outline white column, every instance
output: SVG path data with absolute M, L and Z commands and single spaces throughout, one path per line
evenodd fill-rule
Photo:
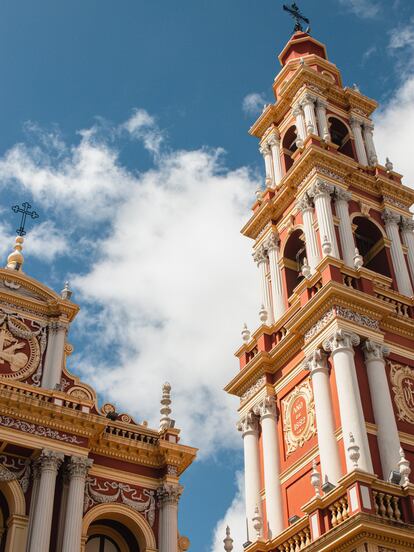
M 278 235 L 274 233 L 272 233 L 267 240 L 265 245 L 268 251 L 271 281 L 272 297 L 274 320 L 278 320 L 285 312 L 286 309 L 284 299 L 282 282 L 279 264 L 279 249 L 280 241 Z
M 355 245 L 348 204 L 352 196 L 350 193 L 340 188 L 335 188 L 335 197 L 336 213 L 339 218 L 339 231 L 341 242 L 344 263 L 352 268 L 354 265 Z
M 315 272 L 316 268 L 320 261 L 320 255 L 315 231 L 313 223 L 313 214 L 314 208 L 310 197 L 306 194 L 297 202 L 297 206 L 302 213 L 304 229 L 307 260 L 313 274 Z
M 304 367 L 310 371 L 314 395 L 315 411 L 317 426 L 317 433 L 323 483 L 329 482 L 336 485 L 342 474 L 338 445 L 335 434 L 335 428 L 329 376 L 329 370 L 326 359 L 326 355 L 322 350 L 317 349 L 306 359 Z
M 41 472 L 33 524 L 30 546 L 30 552 L 49 551 L 55 491 L 55 487 L 58 470 L 64 458 L 63 454 L 49 450 L 43 450 L 39 460 Z
M 267 520 L 270 533 L 268 537 L 270 539 L 274 538 L 283 531 L 284 527 L 283 520 L 283 507 L 280 480 L 280 470 L 279 447 L 277 429 L 277 419 L 276 406 L 274 397 L 268 396 L 255 407 L 255 414 L 259 416 L 262 430 L 264 476 Z
M 36 509 L 38 493 L 39 485 L 40 481 L 41 469 L 39 459 L 33 460 L 32 466 L 33 480 L 31 497 L 29 515 L 29 523 L 28 530 L 27 545 L 26 550 L 30 550 L 31 537 L 33 529 L 34 518 Z
M 268 140 L 269 145 L 271 150 L 273 166 L 274 186 L 277 188 L 283 176 L 282 171 L 281 159 L 280 142 L 280 137 L 278 133 L 272 132 Z
M 42 387 L 52 389 L 54 389 L 56 385 L 60 383 L 63 365 L 63 361 L 65 341 L 67 330 L 67 325 L 60 322 L 53 322 L 49 324 L 48 341 L 42 379 Z
M 158 491 L 158 496 L 160 508 L 159 541 L 159 552 L 177 552 L 178 532 L 178 502 L 183 490 L 181 485 L 169 483 L 164 483 L 162 487 Z
M 69 475 L 66 469 L 63 472 L 62 487 L 60 499 L 59 520 L 58 522 L 57 533 L 56 550 L 62 550 L 63 540 L 64 535 L 66 518 L 67 508 L 67 503 L 69 487 Z
M 391 256 L 399 292 L 410 297 L 413 295 L 413 290 L 410 279 L 407 265 L 402 248 L 399 230 L 400 215 L 397 214 L 390 210 L 386 209 L 383 214 L 382 217 L 385 223 L 385 227 L 388 238 L 391 240 Z
M 306 127 L 307 135 L 312 134 L 317 135 L 318 131 L 315 113 L 315 98 L 307 93 L 301 102 L 304 112 Z
M 260 145 L 259 151 L 263 156 L 265 164 L 265 179 L 266 187 L 273 187 L 274 185 L 272 158 L 270 147 L 266 142 Z
M 338 396 L 344 443 L 345 452 L 350 444 L 350 435 L 352 432 L 356 443 L 360 448 L 359 468 L 367 472 L 373 473 L 373 469 L 367 434 L 364 415 L 362 406 L 354 359 L 354 346 L 359 345 L 360 341 L 358 334 L 346 332 L 342 330 L 338 330 L 334 332 L 333 336 L 324 343 L 324 349 L 332 353 Z M 346 458 L 348 472 L 353 471 L 353 464 L 347 453 Z
M 268 316 L 268 324 L 273 324 L 273 312 L 271 300 L 268 280 L 267 275 L 267 260 L 268 258 L 266 249 L 262 245 L 254 254 L 254 261 L 256 262 L 260 272 L 261 284 L 261 289 L 262 303 L 267 312 Z
M 350 119 L 350 123 L 354 138 L 357 155 L 358 161 L 361 165 L 368 166 L 368 161 L 366 152 L 364 142 L 362 135 L 362 121 L 352 116 Z
M 329 123 L 327 118 L 327 114 L 326 110 L 328 105 L 326 101 L 318 98 L 316 101 L 316 112 L 318 124 L 319 132 L 319 136 L 326 141 L 330 141 L 331 139 L 329 128 Z
M 320 238 L 322 244 L 327 239 L 330 245 L 331 250 L 329 254 L 334 257 L 339 258 L 336 236 L 331 205 L 331 196 L 334 190 L 333 186 L 322 180 L 318 179 L 308 194 L 313 197 L 318 221 Z M 324 256 L 328 253 L 324 252 Z
M 93 462 L 92 460 L 85 457 L 72 456 L 67 467 L 70 478 L 66 512 L 66 517 L 63 541 L 62 552 L 79 552 L 81 545 L 82 524 L 83 512 L 83 504 L 85 489 L 85 482 L 87 473 Z
M 298 103 L 293 108 L 292 113 L 295 118 L 296 123 L 297 135 L 298 138 L 296 143 L 299 148 L 301 141 L 302 145 L 307 135 L 304 114 L 302 108 Z
M 401 234 L 404 245 L 408 248 L 407 257 L 412 279 L 414 280 L 414 220 L 409 218 L 403 218 L 401 225 Z
M 364 343 L 363 347 L 371 397 L 375 421 L 377 426 L 377 438 L 384 480 L 388 480 L 391 470 L 398 471 L 400 441 L 390 392 L 385 369 L 385 363 L 384 356 L 389 353 L 383 345 L 368 340 Z
M 368 123 L 364 123 L 363 128 L 363 136 L 365 143 L 366 150 L 369 163 L 372 167 L 378 164 L 378 159 L 374 142 L 373 135 L 374 125 L 370 122 Z
M 253 542 L 256 538 L 256 532 L 253 526 L 252 520 L 255 515 L 256 506 L 259 508 L 259 514 L 262 515 L 262 508 L 260 492 L 260 467 L 259 452 L 258 429 L 258 422 L 254 414 L 250 412 L 238 423 L 237 429 L 242 432 L 244 448 L 245 487 L 245 493 L 246 515 L 249 532 L 249 539 Z

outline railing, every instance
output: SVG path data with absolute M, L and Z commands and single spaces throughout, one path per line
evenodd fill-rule
M 382 517 L 382 518 L 392 521 L 402 522 L 402 515 L 400 499 L 399 497 L 386 493 L 373 490 L 374 504 L 376 514 Z
M 343 497 L 336 501 L 330 506 L 327 508 L 330 512 L 330 522 L 332 527 L 335 527 L 340 524 L 347 519 L 348 519 L 350 514 L 348 500 L 347 496 L 343 496 Z
M 304 528 L 277 547 L 278 552 L 297 552 L 304 549 L 311 544 L 311 538 L 309 526 Z
M 375 295 L 377 298 L 394 306 L 396 311 L 396 314 L 405 317 L 410 318 L 410 306 L 400 301 L 388 296 L 377 292 Z
M 112 436 L 125 438 L 128 439 L 151 445 L 157 445 L 159 441 L 158 437 L 153 436 L 148 434 L 121 427 L 110 423 L 105 428 L 105 433 Z

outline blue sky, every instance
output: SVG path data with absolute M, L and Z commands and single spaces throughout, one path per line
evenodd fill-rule
M 25 271 L 59 290 L 69 277 L 82 311 L 70 334 L 76 349 L 70 366 L 98 388 L 101 396 L 115 402 L 119 409 L 156 424 L 162 383 L 168 378 L 173 386 L 175 418 L 183 431 L 183 440 L 200 447 L 200 459 L 185 476 L 186 491 L 182 499 L 180 529 L 191 538 L 193 551 L 215 552 L 221 548 L 213 542 L 216 525 L 225 517 L 232 523 L 240 543 L 240 497 L 236 474 L 242 470 L 241 441 L 235 429 L 237 402 L 224 396 L 221 389 L 238 368 L 232 353 L 238 346 L 244 320 L 253 328 L 258 322 L 258 284 L 250 253 L 250 244 L 238 235 L 263 174 L 256 141 L 246 133 L 257 113 L 243 108 L 247 96 L 251 105 L 272 101 L 271 84 L 279 68 L 277 56 L 289 38 L 293 25 L 277 0 L 151 0 L 92 0 L 52 1 L 4 0 L 0 7 L 0 193 L 3 217 L 0 226 L 1 250 L 5 257 L 16 223 L 8 206 L 29 199 L 42 217 L 27 239 Z M 414 126 L 414 34 L 411 29 L 414 7 L 411 0 L 301 0 L 302 10 L 311 18 L 313 35 L 327 45 L 329 57 L 342 71 L 345 85 L 357 83 L 365 94 L 383 102 L 375 136 L 382 159 L 390 154 L 398 170 L 414 178 L 410 157 L 411 130 Z

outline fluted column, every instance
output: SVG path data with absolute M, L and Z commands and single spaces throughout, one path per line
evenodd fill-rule
M 238 423 L 237 429 L 242 432 L 244 451 L 245 485 L 245 493 L 246 515 L 249 532 L 249 537 L 251 541 L 255 540 L 256 531 L 254 529 L 252 520 L 255 516 L 256 507 L 258 507 L 260 515 L 262 515 L 262 508 L 260 492 L 260 467 L 259 452 L 258 429 L 258 420 L 251 411 Z
M 315 231 L 313 223 L 313 212 L 314 208 L 310 197 L 306 194 L 297 202 L 297 206 L 302 213 L 304 229 L 307 260 L 313 274 L 315 271 L 316 267 L 320 261 L 320 255 Z
M 388 352 L 386 348 L 381 344 L 369 340 L 364 343 L 363 347 L 371 397 L 375 421 L 377 426 L 377 438 L 384 480 L 387 480 L 392 470 L 397 471 L 400 458 L 399 454 L 400 442 L 390 391 L 385 370 L 385 361 L 384 357 Z
M 358 161 L 361 165 L 368 166 L 368 160 L 364 142 L 362 134 L 362 121 L 354 117 L 350 117 L 350 123 L 354 138 Z
M 346 332 L 342 330 L 336 330 L 330 339 L 326 340 L 324 344 L 324 350 L 332 353 L 337 388 L 345 451 L 350 444 L 350 434 L 353 434 L 356 442 L 360 449 L 359 468 L 373 474 L 373 469 L 366 428 L 356 371 L 354 359 L 354 346 L 359 345 L 360 341 L 358 334 Z M 346 459 L 348 472 L 352 471 L 354 467 L 349 455 L 346 455 Z
M 349 207 L 348 203 L 352 196 L 350 193 L 340 188 L 335 188 L 335 199 L 336 213 L 339 218 L 339 231 L 342 247 L 343 259 L 346 265 L 353 267 L 354 263 L 355 249 L 355 244 L 349 211 Z
M 313 197 L 318 221 L 320 238 L 322 244 L 322 248 L 324 256 L 328 254 L 339 259 L 336 236 L 331 205 L 331 196 L 334 190 L 333 186 L 322 180 L 318 179 L 308 194 Z M 325 240 L 328 240 L 330 247 L 330 253 L 328 248 L 324 250 L 324 244 Z
M 266 187 L 273 187 L 274 185 L 273 171 L 272 160 L 272 156 L 269 144 L 263 142 L 260 146 L 259 151 L 263 156 L 265 164 L 265 179 Z
M 65 527 L 63 541 L 62 552 L 76 552 L 80 551 L 81 541 L 83 510 L 83 503 L 85 488 L 85 481 L 87 473 L 93 462 L 92 460 L 85 457 L 72 456 L 67 467 L 70 479 L 68 496 L 67 501 Z
M 319 132 L 319 136 L 326 141 L 330 141 L 331 139 L 329 127 L 329 123 L 327 118 L 327 114 L 326 110 L 328 105 L 326 101 L 318 98 L 316 101 L 316 112 L 318 124 Z
M 178 484 L 164 483 L 157 493 L 160 509 L 159 538 L 159 552 L 177 552 L 178 530 L 178 502 L 183 490 L 182 486 Z
M 38 493 L 40 480 L 41 470 L 40 461 L 41 460 L 37 459 L 32 462 L 32 468 L 33 480 L 31 496 L 29 515 L 28 535 L 27 540 L 27 545 L 26 550 L 30 550 L 31 537 L 33 530 L 34 518 L 36 510 Z
M 279 133 L 278 135 L 274 130 L 268 139 L 268 143 L 270 147 L 272 156 L 273 170 L 274 183 L 274 187 L 278 187 L 279 184 L 283 177 L 281 160 L 280 139 Z
M 54 389 L 56 385 L 60 383 L 63 365 L 63 360 L 65 341 L 67 330 L 67 325 L 60 322 L 50 322 L 49 327 L 48 343 L 47 347 L 42 379 L 42 387 L 50 389 Z
M 369 165 L 374 166 L 378 164 L 378 159 L 374 142 L 373 135 L 374 125 L 370 122 L 368 123 L 364 123 L 363 128 L 363 134 Z
M 40 468 L 40 479 L 37 498 L 30 544 L 30 552 L 49 551 L 54 500 L 56 479 L 57 474 L 64 457 L 62 453 L 55 452 L 50 450 L 44 450 L 41 455 L 39 460 Z
M 312 381 L 317 427 L 317 435 L 323 482 L 329 482 L 336 485 L 342 475 L 338 444 L 335 435 L 335 428 L 331 393 L 329 375 L 329 370 L 326 359 L 326 355 L 321 349 L 317 349 L 306 359 L 304 367 L 309 370 Z
M 307 135 L 306 127 L 305 123 L 305 119 L 302 107 L 297 103 L 293 108 L 292 113 L 295 118 L 296 123 L 297 135 L 298 139 L 303 143 Z M 300 144 L 297 139 L 297 142 L 298 147 L 301 145 Z
M 403 253 L 399 230 L 400 216 L 392 211 L 387 209 L 383 214 L 383 218 L 387 235 L 391 242 L 391 256 L 398 288 L 400 293 L 409 296 L 413 296 L 413 290 L 409 276 L 407 264 Z
M 404 245 L 408 248 L 407 257 L 412 279 L 414 282 L 414 220 L 409 218 L 403 218 L 401 225 L 401 234 Z
M 307 93 L 301 102 L 304 112 L 305 120 L 307 135 L 312 134 L 318 134 L 317 124 L 316 120 L 315 111 L 315 98 Z
M 268 280 L 267 275 L 267 261 L 268 257 L 266 249 L 262 245 L 254 254 L 254 261 L 256 262 L 260 272 L 261 285 L 261 289 L 262 303 L 267 312 L 268 316 L 268 323 L 271 324 L 273 323 L 273 312 L 270 293 Z
M 268 252 L 271 281 L 272 297 L 274 321 L 278 320 L 284 313 L 286 309 L 284 299 L 282 281 L 279 264 L 279 249 L 280 241 L 278 235 L 274 233 L 272 233 L 266 242 L 266 247 Z
M 283 522 L 283 508 L 280 481 L 280 462 L 278 437 L 277 428 L 277 416 L 275 398 L 270 396 L 262 400 L 255 408 L 255 414 L 259 416 L 262 430 L 263 456 L 267 519 L 270 532 L 269 539 L 274 538 L 283 531 L 284 527 Z

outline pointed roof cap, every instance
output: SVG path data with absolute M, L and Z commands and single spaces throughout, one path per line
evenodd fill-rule
M 310 34 L 300 31 L 296 31 L 284 48 L 278 58 L 282 66 L 284 66 L 292 59 L 296 59 L 308 55 L 316 55 L 326 60 L 328 59 L 327 52 L 325 45 L 309 35 Z

